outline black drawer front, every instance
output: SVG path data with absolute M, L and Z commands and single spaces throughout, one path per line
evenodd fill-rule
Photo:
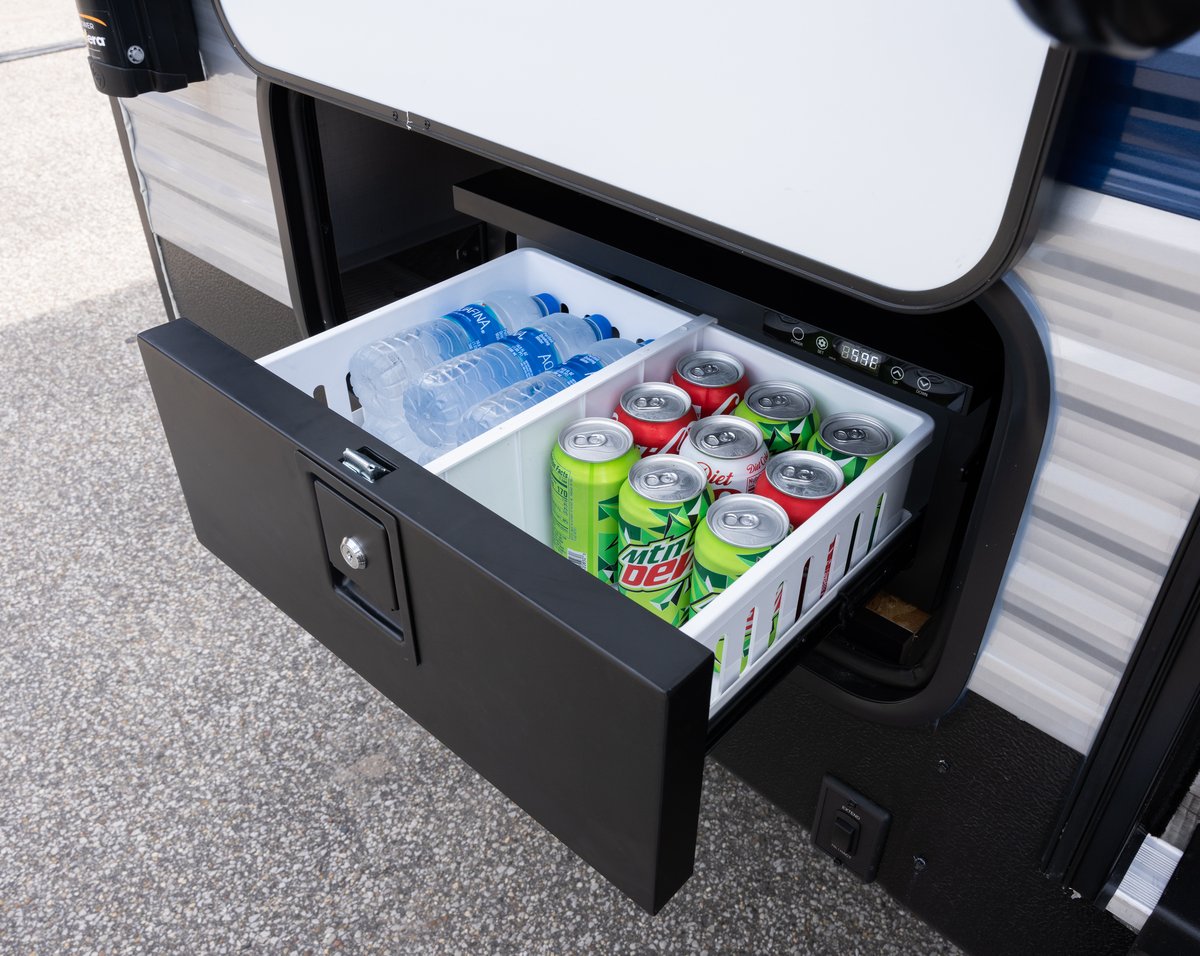
M 690 875 L 693 865 L 712 662 L 707 650 L 619 596 L 452 487 L 384 447 L 370 435 L 184 319 L 142 333 L 142 355 L 197 535 L 203 544 L 639 904 L 652 912 L 662 906 Z M 343 449 L 366 447 L 395 469 L 372 483 L 339 464 Z M 339 541 L 355 534 L 365 542 L 368 574 L 337 564 Z

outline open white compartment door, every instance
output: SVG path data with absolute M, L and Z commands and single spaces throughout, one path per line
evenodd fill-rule
M 268 77 L 504 159 L 895 308 L 932 310 L 973 297 L 1005 269 L 1024 232 L 1064 78 L 1066 58 L 1023 15 L 1014 0 L 927 0 L 916 5 L 875 0 L 844 4 L 791 0 L 742 5 L 695 0 L 617 1 L 588 6 L 547 0 L 393 3 L 382 0 L 294 0 L 285 11 L 259 0 L 218 0 L 218 10 L 240 54 Z

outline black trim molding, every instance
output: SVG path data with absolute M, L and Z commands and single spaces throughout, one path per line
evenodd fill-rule
M 1043 859 L 1047 872 L 1090 899 L 1105 903 L 1123 874 L 1121 866 L 1151 830 L 1158 803 L 1173 807 L 1194 774 L 1197 751 L 1195 728 L 1200 712 L 1200 611 L 1200 511 L 1194 513 L 1092 747 Z

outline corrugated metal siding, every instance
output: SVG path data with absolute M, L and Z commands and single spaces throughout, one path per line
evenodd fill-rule
M 1086 73 L 1080 85 L 1080 98 L 1073 110 L 1071 129 L 1059 178 L 1083 187 L 1200 219 L 1200 69 L 1200 37 L 1194 37 L 1173 49 L 1134 63 L 1095 56 L 1085 64 Z
M 971 688 L 1082 753 L 1089 748 L 1200 495 L 1200 221 L 1074 188 L 1063 188 L 1058 205 L 1016 271 L 1040 305 L 1047 325 L 1056 409 L 1030 504 Z
M 235 54 L 217 20 L 210 3 L 201 0 L 194 5 L 207 80 L 170 94 L 147 94 L 122 102 L 134 160 L 142 181 L 151 227 L 156 234 L 287 305 L 290 301 L 257 113 L 256 78 Z

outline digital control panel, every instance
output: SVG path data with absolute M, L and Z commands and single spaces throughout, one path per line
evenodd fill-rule
M 886 383 L 907 391 L 954 411 L 965 412 L 969 409 L 972 387 L 966 384 L 864 344 L 832 333 L 810 324 L 775 312 L 768 312 L 764 320 L 764 328 L 767 333 L 809 353 L 852 368 Z

